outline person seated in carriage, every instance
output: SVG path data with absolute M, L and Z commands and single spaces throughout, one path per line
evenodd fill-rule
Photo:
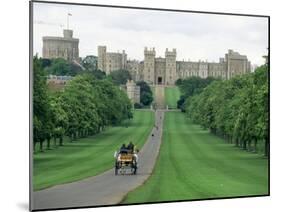
M 128 144 L 127 149 L 129 153 L 134 153 L 134 147 L 135 147 L 133 143 L 132 142 L 132 141 Z
M 122 144 L 122 145 L 119 151 L 119 155 L 121 152 L 121 154 L 125 153 L 126 155 L 128 153 L 128 149 L 125 144 Z
M 139 151 L 137 148 L 135 151 L 135 146 L 131 141 L 128 145 L 127 147 L 125 144 L 122 144 L 121 149 L 120 147 L 119 151 L 115 151 L 114 156 L 115 159 L 118 160 L 118 156 L 121 154 L 129 154 L 127 153 L 133 154 L 133 159 L 137 164 L 138 160 L 138 155 L 137 155 Z

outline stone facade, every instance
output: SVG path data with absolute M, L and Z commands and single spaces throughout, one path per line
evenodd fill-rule
M 140 81 L 143 77 L 141 70 L 143 69 L 143 67 L 141 63 L 139 61 L 135 60 L 128 60 L 127 62 L 126 69 L 130 70 L 130 73 L 132 77 L 133 80 L 134 78 L 134 81 Z
M 236 75 L 244 74 L 251 71 L 251 65 L 246 56 L 233 51 L 229 49 L 224 58 L 220 58 L 218 62 L 196 61 L 198 62 L 190 61 L 176 61 L 177 53 L 175 48 L 170 51 L 166 48 L 165 54 L 165 58 L 156 57 L 156 53 L 155 48 L 149 48 L 145 47 L 144 52 L 144 61 L 128 60 L 124 50 L 123 53 L 106 53 L 106 47 L 103 46 L 98 48 L 99 55 L 98 64 L 99 69 L 103 70 L 108 74 L 113 71 L 121 69 L 127 69 L 131 74 L 134 81 L 144 80 L 151 85 L 174 85 L 177 79 L 183 79 L 187 77 L 196 76 L 203 78 L 212 77 L 225 79 L 229 79 Z
M 227 54 L 225 54 L 225 58 L 226 70 L 227 79 L 229 79 L 236 75 L 239 75 L 247 73 L 251 68 L 251 64 L 250 63 L 245 55 L 241 55 L 237 52 L 232 51 L 234 50 L 229 50 Z
M 122 53 L 111 52 L 107 52 L 106 46 L 98 46 L 98 68 L 103 71 L 107 74 L 109 74 L 113 71 L 117 70 L 124 69 L 126 68 L 127 60 L 127 56 L 124 50 L 123 49 Z
M 133 103 L 140 103 L 140 86 L 137 86 L 133 80 L 128 80 L 126 84 L 126 89 L 128 97 L 131 101 Z
M 63 37 L 44 36 L 43 39 L 43 58 L 53 59 L 54 58 L 63 58 L 69 61 L 73 61 L 74 60 L 78 61 L 79 59 L 79 39 L 75 38 L 73 38 L 73 31 L 71 30 L 65 29 L 63 32 Z

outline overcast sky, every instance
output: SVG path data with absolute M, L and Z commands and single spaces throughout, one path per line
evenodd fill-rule
M 155 47 L 156 55 L 163 57 L 166 48 L 177 48 L 177 60 L 187 60 L 196 61 L 200 60 L 217 61 L 230 49 L 237 51 L 241 54 L 247 55 L 252 64 L 260 65 L 264 63 L 262 56 L 266 54 L 268 45 L 268 25 L 266 18 L 235 16 L 189 13 L 184 13 L 161 11 L 153 11 L 129 9 L 96 7 L 86 6 L 34 3 L 34 53 L 42 54 L 42 36 L 62 36 L 63 30 L 67 24 L 67 13 L 73 14 L 69 18 L 69 27 L 74 30 L 74 37 L 79 39 L 79 52 L 81 58 L 87 55 L 97 55 L 97 45 L 106 45 L 109 52 L 120 52 L 124 49 L 128 55 L 129 59 L 143 60 L 143 55 L 144 47 Z

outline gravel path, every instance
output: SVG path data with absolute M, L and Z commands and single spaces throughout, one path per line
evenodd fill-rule
M 99 175 L 75 182 L 56 186 L 33 193 L 33 209 L 35 210 L 46 209 L 83 207 L 88 206 L 111 205 L 120 203 L 127 193 L 144 183 L 151 174 L 157 158 L 161 144 L 163 120 L 164 118 L 164 111 L 158 110 L 155 113 L 155 124 L 159 128 L 154 127 L 147 141 L 139 153 L 139 166 L 137 175 L 128 175 L 130 174 L 114 176 L 114 169 L 109 170 Z M 111 163 L 114 165 L 114 158 Z

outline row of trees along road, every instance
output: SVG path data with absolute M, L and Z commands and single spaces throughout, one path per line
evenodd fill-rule
M 131 103 L 126 94 L 108 78 L 104 77 L 98 72 L 98 76 L 103 78 L 98 80 L 93 73 L 85 70 L 84 74 L 78 74 L 70 81 L 66 85 L 64 89 L 58 92 L 49 92 L 46 81 L 48 71 L 50 70 L 49 66 L 44 67 L 44 60 L 40 58 L 34 57 L 33 62 L 33 127 L 34 149 L 36 144 L 39 143 L 41 152 L 43 149 L 43 143 L 47 141 L 47 148 L 50 148 L 50 143 L 52 139 L 55 145 L 63 145 L 64 136 L 68 136 L 71 142 L 78 138 L 94 135 L 105 129 L 106 126 L 120 124 L 123 120 L 133 118 Z
M 187 116 L 197 123 L 208 129 L 213 133 L 226 139 L 229 143 L 233 143 L 245 150 L 257 152 L 257 146 L 260 146 L 263 150 L 265 156 L 268 156 L 269 146 L 269 130 L 268 126 L 269 118 L 269 105 L 268 74 L 269 74 L 267 65 L 262 65 L 255 70 L 255 72 L 235 77 L 229 80 L 215 80 L 206 87 L 195 94 L 187 97 L 184 104 Z

